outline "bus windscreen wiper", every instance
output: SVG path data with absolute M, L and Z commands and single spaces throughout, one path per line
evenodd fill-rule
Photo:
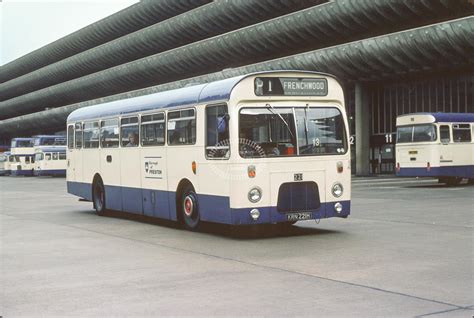
M 273 114 L 279 116 L 279 117 L 283 122 L 287 128 L 290 134 L 293 139 L 295 138 L 293 133 L 290 128 L 289 125 L 280 113 L 274 111 L 274 107 L 269 104 L 266 104 L 268 110 Z

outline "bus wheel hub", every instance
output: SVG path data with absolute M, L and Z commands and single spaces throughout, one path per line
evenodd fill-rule
M 184 211 L 186 215 L 190 217 L 192 215 L 193 211 L 193 203 L 191 198 L 190 197 L 186 197 L 184 201 Z

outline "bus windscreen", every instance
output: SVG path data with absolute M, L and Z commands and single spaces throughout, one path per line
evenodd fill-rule
M 241 110 L 239 121 L 240 125 L 239 132 L 240 145 L 239 149 L 241 157 L 275 157 L 301 155 L 332 155 L 343 154 L 347 151 L 344 122 L 341 112 L 336 108 L 275 108 L 270 106 L 265 108 L 245 108 Z
M 435 141 L 437 137 L 436 132 L 436 126 L 432 124 L 427 124 L 423 125 L 418 125 L 402 126 L 397 128 L 397 143 L 421 142 L 426 142 Z

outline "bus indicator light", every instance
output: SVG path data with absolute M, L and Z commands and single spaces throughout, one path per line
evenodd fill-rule
M 197 166 L 196 168 L 196 163 L 194 160 L 192 163 L 192 171 L 195 175 L 196 174 Z
M 251 178 L 255 178 L 256 176 L 256 167 L 252 165 L 250 166 L 248 166 L 248 177 Z
M 260 218 L 260 213 L 258 209 L 253 209 L 250 211 L 250 215 L 251 217 L 254 221 L 258 220 L 259 216 Z
M 338 173 L 342 173 L 343 171 L 343 163 L 340 161 L 338 161 L 337 164 L 337 171 Z

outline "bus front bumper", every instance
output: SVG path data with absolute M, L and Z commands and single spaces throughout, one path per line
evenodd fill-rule
M 233 225 L 241 225 L 273 223 L 292 222 L 302 220 L 316 220 L 334 217 L 347 218 L 350 214 L 350 201 L 337 201 L 331 202 L 321 203 L 320 209 L 309 211 L 282 213 L 277 210 L 277 207 L 263 207 L 249 208 L 231 209 L 231 219 Z M 258 210 L 259 218 L 254 219 L 251 212 L 254 208 Z M 336 210 L 336 204 L 339 203 L 341 209 L 339 213 Z

